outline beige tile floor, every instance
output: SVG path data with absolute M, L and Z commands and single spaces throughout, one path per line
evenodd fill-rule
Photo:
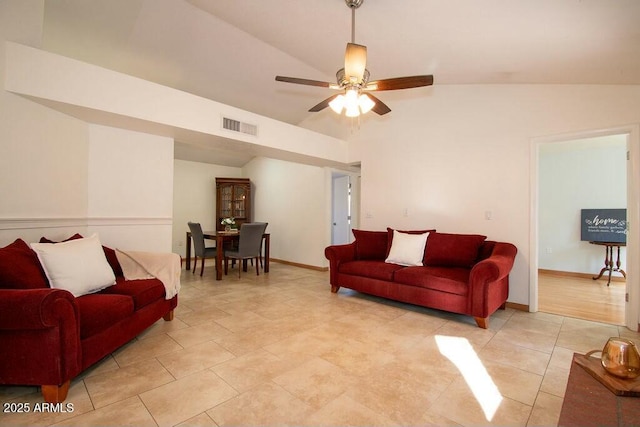
M 602 348 L 608 337 L 621 335 L 640 340 L 640 335 L 621 327 L 541 313 L 534 314 L 507 309 L 492 316 L 489 330 L 479 329 L 471 318 L 395 303 L 345 290 L 336 295 L 329 292 L 328 274 L 272 262 L 270 274 L 231 274 L 216 283 L 212 267 L 206 267 L 204 278 L 183 271 L 179 306 L 172 322 L 161 321 L 73 381 L 67 402 L 73 404 L 73 412 L 39 413 L 0 413 L 0 425 L 154 426 L 293 425 L 510 425 L 548 426 L 557 424 L 573 353 Z M 0 386 L 1 403 L 29 403 L 32 407 L 42 400 L 35 387 Z

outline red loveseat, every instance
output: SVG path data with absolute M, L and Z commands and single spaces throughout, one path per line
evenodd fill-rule
M 71 380 L 84 370 L 125 344 L 161 318 L 168 321 L 173 319 L 173 311 L 177 304 L 177 295 L 170 299 L 165 299 L 165 287 L 159 279 L 125 280 L 114 249 L 103 247 L 106 258 L 115 275 L 116 283 L 100 291 L 76 297 L 67 290 L 50 288 L 47 277 L 34 250 L 22 240 L 18 240 L 0 250 L 0 384 L 19 385 L 40 385 L 45 402 L 56 403 L 65 401 Z
M 336 293 L 342 287 L 381 297 L 435 309 L 473 316 L 479 327 L 487 329 L 489 317 L 499 308 L 504 308 L 509 294 L 509 276 L 518 249 L 510 243 L 487 241 L 485 236 L 443 233 L 430 230 L 399 232 L 410 234 L 422 234 L 429 232 L 420 265 L 407 266 L 385 261 L 389 256 L 393 243 L 394 230 L 390 228 L 386 231 L 374 231 L 352 230 L 356 238 L 351 244 L 330 246 L 325 249 L 325 256 L 330 262 L 330 276 L 331 292 Z

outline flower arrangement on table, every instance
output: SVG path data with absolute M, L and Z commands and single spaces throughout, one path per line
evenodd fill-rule
M 221 225 L 224 225 L 225 229 L 225 231 L 230 231 L 233 229 L 231 228 L 236 228 L 235 225 L 235 218 L 231 217 L 226 217 L 228 218 L 223 218 L 221 221 Z

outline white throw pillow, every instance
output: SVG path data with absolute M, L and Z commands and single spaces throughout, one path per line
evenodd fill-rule
M 115 284 L 115 275 L 107 260 L 97 234 L 90 237 L 58 243 L 32 243 L 31 247 L 36 252 L 52 288 L 65 289 L 77 297 L 95 292 Z
M 408 266 L 422 266 L 423 264 L 424 253 L 429 233 L 415 234 L 402 233 L 394 229 L 393 234 L 392 245 L 388 256 L 385 262 Z

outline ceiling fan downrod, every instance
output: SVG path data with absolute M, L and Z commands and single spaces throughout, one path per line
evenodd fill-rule
M 351 42 L 351 43 L 355 43 L 355 10 L 361 6 L 364 0 L 345 0 L 345 2 L 350 9 L 351 9 L 352 21 Z

